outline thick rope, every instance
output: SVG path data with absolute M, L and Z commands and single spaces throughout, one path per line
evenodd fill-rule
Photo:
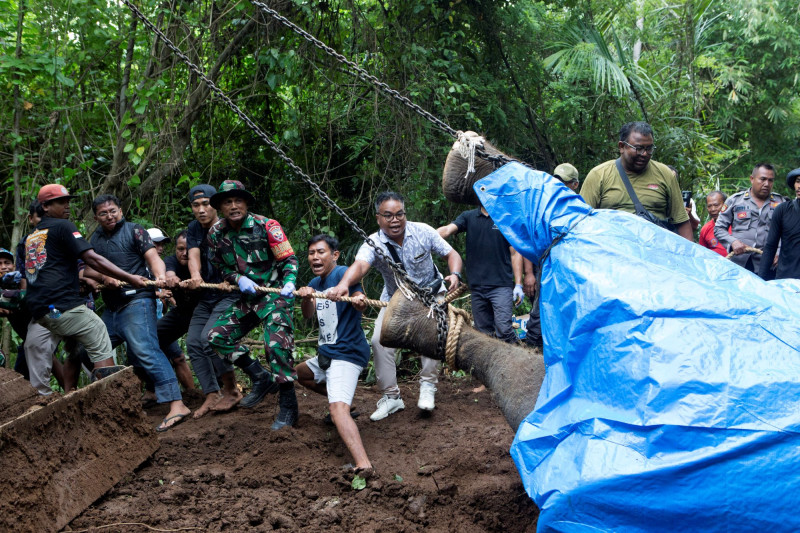
M 759 249 L 752 247 L 749 246 L 745 247 L 745 253 L 752 253 L 763 254 L 763 251 Z M 736 255 L 732 250 L 726 257 L 726 259 L 730 259 L 735 255 Z
M 470 173 L 475 172 L 475 158 L 476 148 L 483 148 L 484 138 L 479 136 L 473 136 L 469 137 L 463 132 L 458 132 L 458 139 L 457 141 L 459 154 L 465 159 L 467 160 L 467 170 L 464 179 L 468 177 Z
M 448 366 L 453 370 L 457 370 L 456 362 L 456 358 L 458 343 L 462 327 L 465 321 L 471 321 L 471 316 L 466 310 L 458 308 L 448 304 L 448 333 L 446 346 L 445 359 Z
M 225 282 L 217 284 L 203 282 L 198 285 L 197 289 L 209 289 L 220 290 L 225 292 L 240 291 L 237 287 Z M 388 302 L 366 298 L 366 303 L 372 307 L 388 307 Z M 268 287 L 256 286 L 255 291 L 263 293 L 280 293 L 281 289 Z M 172 288 L 160 286 L 156 281 L 147 281 L 143 284 L 148 287 L 163 288 L 169 290 Z M 342 296 L 339 301 L 351 303 L 358 301 L 356 298 Z M 311 295 L 316 298 L 329 299 L 324 293 L 315 292 Z M 117 288 L 112 286 L 98 285 L 96 289 L 100 290 Z M 120 282 L 123 287 L 131 286 L 128 283 Z M 194 290 L 184 287 L 178 287 L 182 290 Z M 299 291 L 293 291 L 293 295 L 297 296 Z

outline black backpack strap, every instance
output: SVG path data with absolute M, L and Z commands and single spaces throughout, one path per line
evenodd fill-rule
M 398 265 L 405 270 L 403 263 L 393 245 L 392 244 L 387 242 L 386 247 L 394 262 Z
M 621 162 L 621 158 L 616 159 L 616 166 L 619 174 L 634 205 L 636 214 L 640 216 L 647 212 L 647 211 L 640 202 L 624 169 Z

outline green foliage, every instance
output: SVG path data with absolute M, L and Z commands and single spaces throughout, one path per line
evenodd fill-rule
M 355 475 L 351 483 L 351 489 L 358 491 L 362 490 L 367 487 L 366 479 L 363 478 L 357 475 Z
M 719 188 L 731 192 L 744 184 L 755 161 L 773 161 L 781 174 L 797 165 L 800 125 L 798 9 L 790 0 L 685 0 L 674 3 L 576 0 L 564 3 L 416 0 L 397 2 L 291 0 L 274 4 L 284 15 L 455 128 L 480 130 L 500 147 L 547 171 L 568 160 L 584 175 L 595 165 L 613 156 L 615 133 L 623 122 L 648 117 L 656 131 L 659 160 L 679 168 L 682 186 L 700 193 Z M 123 198 L 127 216 L 174 232 L 192 220 L 184 195 L 192 185 L 237 177 L 258 197 L 254 210 L 281 220 L 300 257 L 305 239 L 313 233 L 335 234 L 342 241 L 343 263 L 351 261 L 361 238 L 328 208 L 158 41 L 122 5 L 90 0 L 1 0 L 0 17 L 0 87 L 20 95 L 0 100 L 0 132 L 3 190 L 13 191 L 12 169 L 21 169 L 19 190 L 25 205 L 43 183 L 57 180 L 81 195 L 76 214 L 92 230 L 89 202 L 97 193 L 112 192 Z M 451 221 L 461 208 L 442 201 L 439 185 L 442 162 L 452 141 L 421 118 L 347 73 L 338 63 L 242 0 L 188 2 L 145 0 L 136 4 L 199 65 L 368 233 L 376 229 L 370 201 L 380 190 L 393 189 L 405 194 L 410 218 L 437 226 Z M 5 200 L 3 241 L 9 242 L 12 227 L 24 223 Z M 371 296 L 380 291 L 380 281 L 370 277 L 364 282 Z M 16 55 L 17 21 L 22 12 L 21 55 Z M 12 127 L 14 113 L 21 117 L 18 134 Z M 302 261 L 301 281 L 310 277 Z

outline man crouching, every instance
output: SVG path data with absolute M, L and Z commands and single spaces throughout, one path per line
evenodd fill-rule
M 327 235 L 316 235 L 308 241 L 308 259 L 313 273 L 317 276 L 305 287 L 299 289 L 296 294 L 302 298 L 301 308 L 304 318 L 310 318 L 316 315 L 319 325 L 318 356 L 300 364 L 295 368 L 299 383 L 310 390 L 327 396 L 332 420 L 355 462 L 353 473 L 368 478 L 373 471 L 358 430 L 350 411 L 359 375 L 369 361 L 370 349 L 361 326 L 362 311 L 366 308 L 366 299 L 359 282 L 349 288 L 349 296 L 356 299 L 352 304 L 324 299 L 316 300 L 312 293 L 324 292 L 338 284 L 347 270 L 346 266 L 336 266 L 339 257 L 338 240 Z

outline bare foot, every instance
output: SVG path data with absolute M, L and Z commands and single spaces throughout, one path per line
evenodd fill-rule
M 217 412 L 222 412 L 231 410 L 234 407 L 240 402 L 243 396 L 237 389 L 235 392 L 226 392 L 222 397 L 210 410 Z
M 204 403 L 194 412 L 193 417 L 194 419 L 198 419 L 202 417 L 210 411 L 220 401 L 222 397 L 219 392 L 216 392 L 206 395 Z

